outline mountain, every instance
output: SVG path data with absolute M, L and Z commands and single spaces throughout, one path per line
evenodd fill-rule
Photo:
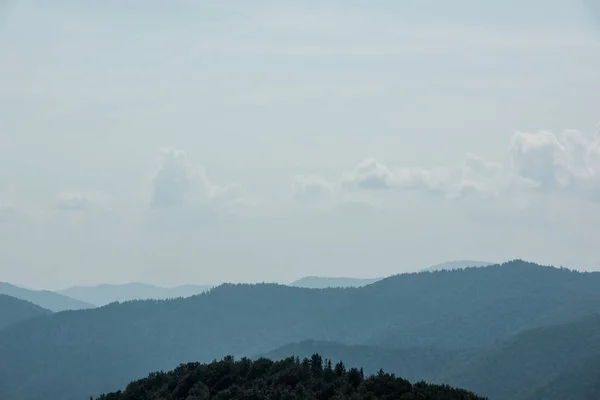
M 22 288 L 5 282 L 0 282 L 0 294 L 2 294 L 28 301 L 48 310 L 55 312 L 67 310 L 78 310 L 82 309 L 93 308 L 95 305 L 78 300 L 69 297 L 55 292 L 44 290 L 39 291 Z
M 317 353 L 329 359 L 336 360 L 343 360 L 347 366 L 364 368 L 365 373 L 373 374 L 382 369 L 403 377 L 413 382 L 420 381 L 436 381 L 439 377 L 458 365 L 462 365 L 472 353 L 455 350 L 443 350 L 432 348 L 420 348 L 392 349 L 374 346 L 356 345 L 347 345 L 335 342 L 310 340 L 293 343 L 275 349 L 260 356 L 276 360 L 284 359 L 290 356 L 305 358 Z
M 32 303 L 6 295 L 0 295 L 0 330 L 12 325 L 28 319 L 51 314 L 51 312 Z
M 370 279 L 335 277 L 322 277 L 311 276 L 305 277 L 288 284 L 291 286 L 314 289 L 337 288 L 350 287 L 361 287 L 378 281 L 384 278 L 374 278 Z
M 431 348 L 437 351 L 480 351 L 531 329 L 571 322 L 597 313 L 600 303 L 600 273 L 574 271 L 542 266 L 518 260 L 490 267 L 396 275 L 360 288 L 337 288 L 314 290 L 273 284 L 241 285 L 225 284 L 199 295 L 184 299 L 115 303 L 96 309 L 58 313 L 45 318 L 27 320 L 0 331 L 0 382 L 5 384 L 2 398 L 8 400 L 36 400 L 42 398 L 80 399 L 119 388 L 153 370 L 166 370 L 188 360 L 205 362 L 231 354 L 240 357 L 266 353 L 286 344 L 308 340 L 331 341 L 349 345 L 367 345 L 392 349 Z
M 365 377 L 361 370 L 354 368 L 347 369 L 343 363 L 339 362 L 334 365 L 330 360 L 323 360 L 320 355 L 316 354 L 303 360 L 289 358 L 276 362 L 263 358 L 253 361 L 246 358 L 236 362 L 231 356 L 208 364 L 193 363 L 182 365 L 170 372 L 159 372 L 150 374 L 147 378 L 130 383 L 125 390 L 100 396 L 97 400 L 168 399 L 355 399 L 418 399 L 472 400 L 485 399 L 467 391 L 446 386 L 433 385 L 422 382 L 416 384 L 381 371 L 376 375 Z
M 528 395 L 524 400 L 560 400 L 567 399 L 596 400 L 600 391 L 600 374 L 597 373 L 600 371 L 600 354 L 595 354 L 573 369 L 567 370 L 556 377 L 550 382 Z
M 126 284 L 105 284 L 94 286 L 76 286 L 58 292 L 64 295 L 99 306 L 103 306 L 116 301 L 121 302 L 133 300 L 156 299 L 164 299 L 184 297 L 188 297 L 202 293 L 211 288 L 211 286 L 205 285 L 184 285 L 172 288 L 160 287 L 143 283 L 130 283 Z
M 436 378 L 455 385 L 468 384 L 469 388 L 494 399 L 516 399 L 523 400 L 546 399 L 584 399 L 588 397 L 574 396 L 575 391 L 584 387 L 590 382 L 595 385 L 600 384 L 600 376 L 598 372 L 600 357 L 600 315 L 596 314 L 571 323 L 539 328 L 527 331 L 492 346 L 473 357 L 450 373 Z M 590 360 L 594 361 L 595 369 L 591 368 Z M 599 398 L 597 390 L 592 398 Z M 557 395 L 563 393 L 564 397 Z
M 495 264 L 490 262 L 469 260 L 459 260 L 455 261 L 450 261 L 434 265 L 424 269 L 421 271 L 432 271 L 430 272 L 445 270 L 463 269 L 473 267 L 485 267 Z

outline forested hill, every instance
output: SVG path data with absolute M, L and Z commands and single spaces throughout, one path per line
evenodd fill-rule
M 597 312 L 600 304 L 600 274 L 576 272 L 515 261 L 504 264 L 482 268 L 397 275 L 361 288 L 333 289 L 307 289 L 271 284 L 249 285 L 223 285 L 197 296 L 167 301 L 134 301 L 87 310 L 58 313 L 48 317 L 28 320 L 0 331 L 0 381 L 6 384 L 7 400 L 35 400 L 46 397 L 73 400 L 122 387 L 133 379 L 144 376 L 150 371 L 170 369 L 182 362 L 195 361 L 205 362 L 231 354 L 250 357 L 290 343 L 309 339 L 401 349 L 415 347 L 454 350 L 486 347 L 526 330 L 557 323 L 565 323 Z
M 28 319 L 50 314 L 50 311 L 29 302 L 9 296 L 0 294 L 0 330 L 7 327 Z
M 241 399 L 279 399 L 286 400 L 337 399 L 378 399 L 485 400 L 468 391 L 450 387 L 423 383 L 412 384 L 406 380 L 381 371 L 373 376 L 365 376 L 362 370 L 354 368 L 347 369 L 341 361 L 334 365 L 330 360 L 323 360 L 317 353 L 308 359 L 289 358 L 276 362 L 263 358 L 253 361 L 245 359 L 236 362 L 230 357 L 207 364 L 194 363 L 180 366 L 173 371 L 165 373 L 161 372 L 150 374 L 147 378 L 130 383 L 125 390 L 100 396 L 97 400 L 127 400 L 148 399 L 159 400 L 182 399 L 194 400 L 213 399 L 218 400 Z

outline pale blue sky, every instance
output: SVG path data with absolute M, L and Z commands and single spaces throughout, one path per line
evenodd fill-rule
M 594 229 L 600 221 L 600 110 L 600 9 L 593 0 L 460 1 L 307 1 L 299 3 L 268 1 L 157 1 L 107 0 L 103 2 L 19 0 L 0 3 L 0 74 L 3 78 L 0 100 L 0 280 L 51 288 L 105 282 L 143 281 L 161 284 L 272 280 L 287 282 L 304 275 L 382 276 L 459 258 L 499 261 L 518 257 L 581 268 L 600 268 Z

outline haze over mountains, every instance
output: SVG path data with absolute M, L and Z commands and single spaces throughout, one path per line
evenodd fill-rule
M 69 310 L 77 310 L 91 308 L 95 307 L 95 305 L 79 300 L 74 299 L 58 293 L 46 290 L 33 290 L 27 289 L 3 282 L 0 282 L 0 294 L 2 294 L 25 300 L 44 308 L 54 312 Z
M 54 312 L 69 310 L 76 310 L 101 306 L 116 302 L 153 299 L 158 300 L 193 296 L 209 290 L 214 285 L 182 285 L 174 287 L 164 287 L 143 283 L 136 282 L 123 284 L 101 284 L 93 286 L 75 286 L 54 292 L 47 290 L 31 290 L 7 283 L 0 282 L 0 294 L 4 294 L 31 302 L 41 307 Z M 366 279 L 346 277 L 331 277 L 309 276 L 296 280 L 288 286 L 317 289 L 342 287 L 360 287 L 379 281 L 384 278 L 372 278 Z M 424 269 L 424 271 L 434 271 L 446 269 L 459 269 L 474 266 L 486 266 L 492 263 L 477 261 L 460 260 L 446 262 Z
M 170 300 L 129 301 L 94 309 L 59 313 L 28 319 L 0 330 L 0 394 L 6 400 L 35 400 L 45 398 L 80 399 L 123 388 L 132 380 L 154 371 L 171 369 L 183 362 L 194 361 L 206 362 L 228 355 L 255 357 L 266 354 L 273 358 L 317 352 L 333 359 L 346 359 L 349 365 L 363 366 L 367 372 L 382 368 L 413 380 L 426 379 L 432 382 L 452 384 L 498 400 L 534 400 L 538 394 L 570 382 L 580 382 L 569 371 L 582 369 L 600 359 L 600 342 L 597 338 L 600 297 L 600 273 L 587 273 L 537 265 L 521 261 L 513 261 L 501 265 L 396 275 L 362 287 L 314 290 L 275 284 L 225 284 L 193 297 Z M 595 385 L 595 375 L 588 373 L 576 399 L 583 399 Z
M 211 285 L 183 285 L 171 288 L 167 288 L 143 283 L 130 283 L 126 284 L 103 284 L 95 286 L 75 286 L 58 292 L 70 297 L 99 306 L 103 306 L 116 301 L 121 302 L 133 300 L 156 299 L 164 299 L 184 297 L 188 297 L 199 294 L 211 288 Z

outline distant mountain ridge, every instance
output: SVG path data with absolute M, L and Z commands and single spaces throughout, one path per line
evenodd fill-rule
M 60 293 L 76 299 L 94 304 L 98 306 L 103 306 L 115 302 L 122 302 L 134 300 L 144 300 L 153 299 L 158 300 L 183 297 L 188 297 L 202 293 L 213 287 L 209 285 L 183 285 L 171 288 L 162 287 L 149 284 L 135 282 L 124 284 L 102 284 L 94 286 L 77 286 L 59 291 Z
M 457 260 L 453 261 L 449 261 L 438 264 L 423 269 L 420 271 L 432 271 L 430 272 L 446 270 L 461 269 L 473 267 L 485 267 L 490 266 L 496 264 L 491 262 L 470 260 Z
M 351 287 L 361 287 L 378 281 L 384 278 L 358 278 L 336 277 L 329 277 L 307 276 L 290 283 L 289 286 L 313 289 L 338 288 Z
M 290 286 L 314 289 L 337 288 L 341 288 L 362 287 L 385 279 L 385 277 L 373 278 L 330 277 L 314 276 L 306 276 L 295 281 L 289 284 Z M 494 265 L 492 262 L 469 260 L 457 260 L 455 261 L 449 261 L 428 267 L 421 270 L 421 272 L 429 272 L 446 270 L 461 269 L 472 267 L 484 267 Z
M 3 294 L 30 302 L 48 310 L 55 312 L 70 310 L 79 310 L 83 309 L 94 308 L 95 305 L 66 296 L 62 294 L 46 290 L 35 290 L 27 289 L 4 282 L 0 282 L 0 294 Z

